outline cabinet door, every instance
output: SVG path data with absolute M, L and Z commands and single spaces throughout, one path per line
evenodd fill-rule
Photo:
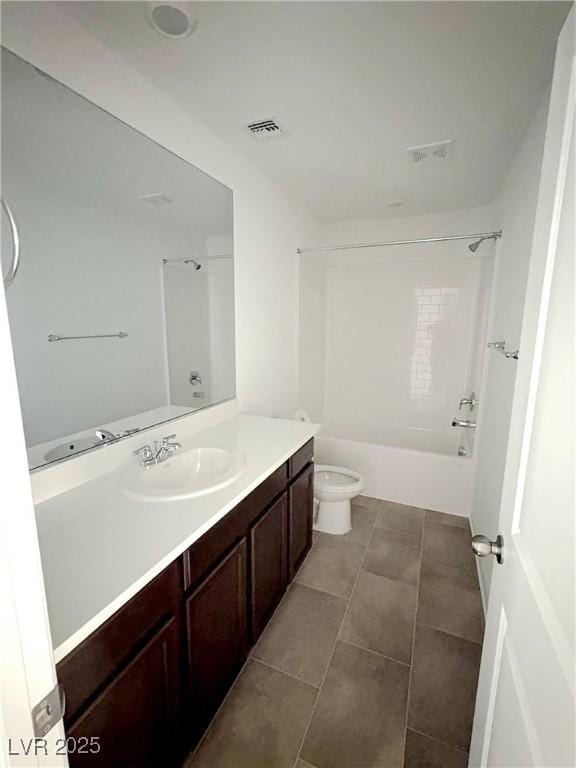
M 195 725 L 201 730 L 218 706 L 244 662 L 247 651 L 246 547 L 246 540 L 242 539 L 210 573 L 187 599 L 185 606 L 186 613 L 190 693 Z
M 176 618 L 171 618 L 148 642 L 129 664 L 124 667 L 67 732 L 70 767 L 140 768 L 178 765 L 179 737 L 179 635 Z
M 313 483 L 314 475 L 312 463 L 289 485 L 288 535 L 289 559 L 289 575 L 291 580 L 303 561 L 311 546 L 312 540 L 313 492 Z
M 287 584 L 287 497 L 285 492 L 253 526 L 250 531 L 251 563 L 251 616 L 252 642 L 256 641 L 283 595 Z

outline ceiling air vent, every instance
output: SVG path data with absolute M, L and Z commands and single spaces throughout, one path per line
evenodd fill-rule
M 406 150 L 411 155 L 413 163 L 420 164 L 450 159 L 452 155 L 453 140 L 445 141 L 411 147 Z
M 273 118 L 269 118 L 256 121 L 248 124 L 247 128 L 252 135 L 257 138 L 269 138 L 279 136 L 284 133 L 278 123 Z

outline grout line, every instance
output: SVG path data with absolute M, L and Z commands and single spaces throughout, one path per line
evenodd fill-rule
M 402 764 L 404 767 L 407 734 L 410 706 L 410 702 L 412 690 L 412 683 L 414 663 L 415 642 L 420 594 L 421 574 L 426 516 L 425 514 L 420 537 L 420 547 L 416 597 L 415 606 L 413 631 L 411 652 L 410 659 L 411 659 L 406 700 L 406 708 L 405 721 L 402 750 Z
M 429 734 L 423 732 L 412 727 L 408 728 L 415 733 L 429 739 L 458 752 L 465 755 L 469 754 L 468 750 L 464 750 Z
M 300 678 L 263 660 L 256 657 L 250 657 L 253 662 L 261 664 L 302 684 L 314 689 L 314 690 L 319 691 L 319 686 L 311 683 Z
M 338 640 L 342 643 L 366 652 L 379 657 L 396 664 L 407 667 L 411 666 L 409 663 L 401 661 L 392 657 L 386 655 L 374 650 L 357 644 L 350 641 L 339 636 Z
M 346 609 L 342 617 L 339 628 L 336 634 L 330 657 L 326 666 L 314 705 L 311 711 L 307 726 L 304 732 L 297 754 L 294 764 L 295 768 L 299 759 L 315 713 L 324 685 L 329 670 L 340 638 L 342 627 L 350 609 L 350 605 L 368 550 L 375 529 L 375 525 L 378 511 L 376 512 L 369 537 L 356 576 L 350 595 L 347 599 L 347 604 Z
M 419 625 L 440 633 L 445 634 L 456 639 L 462 640 L 481 647 L 483 646 L 483 641 L 475 641 L 463 636 L 447 630 L 422 621 L 417 621 L 418 626 Z
M 326 595 L 337 598 L 346 602 L 351 598 L 344 596 L 340 594 L 333 593 L 326 590 L 321 589 L 317 587 L 311 586 L 308 584 L 294 579 L 291 585 L 296 584 L 301 587 L 315 591 L 319 592 L 321 594 Z
M 303 581 L 299 581 L 295 578 L 293 582 L 299 585 L 310 589 L 314 589 L 316 591 L 347 601 L 349 601 L 351 596 L 345 596 L 340 594 L 316 587 L 313 587 Z
M 417 534 L 388 527 L 381 526 L 377 526 L 376 530 L 382 531 L 386 533 L 392 533 L 398 536 L 405 536 L 414 539 L 419 539 L 422 534 Z

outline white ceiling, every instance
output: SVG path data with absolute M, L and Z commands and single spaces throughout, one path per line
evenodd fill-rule
M 200 24 L 192 37 L 171 41 L 152 30 L 145 17 L 145 2 L 63 2 L 64 9 L 155 84 L 167 92 L 326 221 L 417 214 L 485 204 L 494 196 L 551 78 L 555 41 L 568 9 L 568 2 L 191 2 Z M 405 150 L 409 146 L 454 138 L 454 159 L 416 167 Z M 247 134 L 246 123 L 273 115 L 286 132 L 277 139 L 260 141 Z M 395 199 L 406 202 L 400 210 L 388 206 Z

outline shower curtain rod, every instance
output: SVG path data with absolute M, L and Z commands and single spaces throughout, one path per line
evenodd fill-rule
M 314 248 L 297 248 L 297 254 L 313 253 L 375 247 L 439 242 L 459 240 L 487 238 L 499 239 L 502 235 L 502 230 L 497 231 L 462 235 L 420 238 L 408 240 L 385 241 L 377 242 L 361 243 L 336 246 L 321 246 Z

